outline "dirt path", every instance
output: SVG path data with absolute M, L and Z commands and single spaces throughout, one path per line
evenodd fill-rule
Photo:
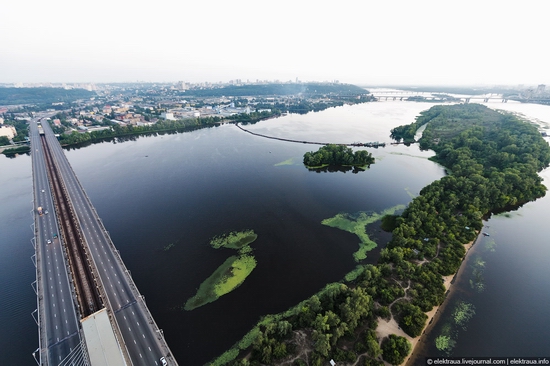
M 426 328 L 421 335 L 414 338 L 406 334 L 398 325 L 392 314 L 391 319 L 388 321 L 378 317 L 378 326 L 376 330 L 377 337 L 381 340 L 391 334 L 395 334 L 406 338 L 412 344 L 412 351 L 402 365 L 407 363 L 413 354 L 416 346 L 425 333 Z M 455 274 L 443 277 L 445 290 L 448 291 L 452 285 L 452 281 L 456 273 Z M 427 317 L 427 325 L 429 325 L 441 306 L 436 306 L 431 311 L 426 313 Z M 473 241 L 464 245 L 466 252 L 462 262 L 463 264 L 469 252 L 477 238 Z M 392 302 L 389 307 L 395 302 L 406 297 L 406 296 Z M 405 290 L 410 287 L 410 281 L 408 286 Z

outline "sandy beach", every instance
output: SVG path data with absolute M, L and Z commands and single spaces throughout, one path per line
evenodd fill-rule
M 446 296 L 444 302 L 439 306 L 435 306 L 431 311 L 426 313 L 427 317 L 427 325 L 420 336 L 413 338 L 406 334 L 398 325 L 396 320 L 392 318 L 389 322 L 378 317 L 378 326 L 376 330 L 377 337 L 381 339 L 390 335 L 391 334 L 395 334 L 404 337 L 409 340 L 412 346 L 412 351 L 402 365 L 407 365 L 411 359 L 416 358 L 417 345 L 422 339 L 424 335 L 436 321 L 439 313 L 440 308 L 444 308 L 447 299 L 451 290 L 452 290 L 453 279 L 462 272 L 464 266 L 462 265 L 468 256 L 472 247 L 477 240 L 477 237 L 475 240 L 464 245 L 466 252 L 459 269 L 455 274 L 443 277 L 444 281 L 444 286 L 446 290 Z

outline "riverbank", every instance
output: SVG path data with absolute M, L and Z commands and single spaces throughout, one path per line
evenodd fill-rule
M 422 351 L 424 350 L 426 336 L 437 322 L 441 313 L 442 313 L 446 306 L 449 298 L 454 289 L 453 285 L 455 281 L 462 273 L 465 267 L 464 264 L 468 258 L 471 251 L 470 250 L 478 240 L 481 234 L 481 231 L 474 240 L 464 245 L 465 251 L 461 266 L 455 274 L 442 277 L 444 282 L 443 284 L 445 288 L 446 294 L 445 299 L 441 305 L 434 307 L 431 311 L 426 313 L 428 317 L 426 321 L 427 325 L 420 336 L 414 338 L 406 334 L 399 326 L 393 316 L 389 321 L 379 318 L 376 332 L 378 339 L 383 339 L 391 334 L 395 334 L 406 338 L 411 343 L 412 351 L 402 364 L 406 366 L 411 366 L 415 364 L 415 360 L 422 355 Z

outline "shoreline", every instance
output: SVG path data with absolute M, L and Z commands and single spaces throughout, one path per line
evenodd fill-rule
M 463 265 L 470 253 L 472 248 L 478 240 L 481 234 L 481 230 L 474 240 L 464 245 L 466 251 L 459 268 L 455 274 L 442 277 L 444 281 L 444 286 L 446 290 L 445 294 L 445 298 L 442 304 L 434 307 L 431 311 L 424 313 L 428 316 L 427 320 L 427 324 L 421 335 L 414 338 L 406 334 L 398 325 L 397 321 L 393 318 L 389 321 L 379 318 L 378 319 L 378 325 L 376 329 L 376 334 L 379 340 L 392 334 L 404 337 L 411 343 L 412 348 L 410 353 L 401 365 L 406 366 L 413 366 L 412 362 L 419 356 L 418 353 L 423 347 L 425 339 L 425 335 L 430 332 L 432 328 L 437 322 L 442 312 L 445 308 L 448 302 L 448 300 L 454 289 L 453 285 L 458 277 L 461 275 L 465 267 Z

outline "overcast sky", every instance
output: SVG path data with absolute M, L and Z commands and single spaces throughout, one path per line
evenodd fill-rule
M 550 83 L 548 55 L 549 15 L 547 2 L 538 0 L 507 1 L 479 0 L 444 1 L 406 0 L 320 1 L 283 0 L 275 1 L 228 0 L 159 0 L 147 2 L 120 0 L 75 1 L 71 0 L 19 0 L 6 2 L 2 7 L 0 26 L 0 83 L 21 82 L 75 82 L 186 81 L 190 82 L 268 79 L 314 81 L 336 80 L 359 84 L 467 84 L 486 85 Z

